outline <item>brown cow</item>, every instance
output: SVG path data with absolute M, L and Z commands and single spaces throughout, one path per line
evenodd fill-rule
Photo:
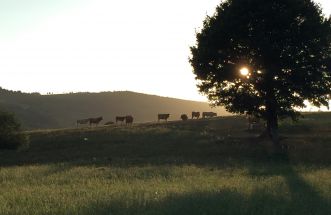
M 76 124 L 77 122 L 77 126 L 78 128 L 79 124 L 88 124 L 89 123 L 89 119 L 80 119 L 82 120 L 77 120 Z
M 131 115 L 127 115 L 125 118 L 126 125 L 127 124 L 132 124 L 134 119 Z
M 186 114 L 182 114 L 181 117 L 181 118 L 183 121 L 187 121 L 188 120 L 188 116 Z
M 98 125 L 100 122 L 100 121 L 104 120 L 103 119 L 102 115 L 101 117 L 93 118 L 89 118 L 89 124 L 91 127 L 94 123 L 97 127 Z
M 200 112 L 192 112 L 192 119 L 197 118 L 198 120 L 200 116 Z
M 158 122 L 161 120 L 165 120 L 167 123 L 167 120 L 170 116 L 170 114 L 158 114 Z
M 109 121 L 104 124 L 104 125 L 108 126 L 109 125 L 113 125 L 115 123 L 113 121 Z
M 202 114 L 202 118 L 210 118 L 218 116 L 217 115 L 217 113 L 213 112 L 203 112 Z
M 126 117 L 124 116 L 116 116 L 116 124 L 119 122 L 121 122 L 121 124 L 125 121 Z

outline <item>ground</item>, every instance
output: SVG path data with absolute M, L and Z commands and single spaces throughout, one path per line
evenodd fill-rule
M 260 131 L 247 132 L 247 125 L 244 117 L 221 117 L 205 120 L 189 120 L 185 122 L 151 123 L 128 126 L 116 126 L 93 128 L 46 130 L 28 132 L 31 139 L 30 147 L 19 151 L 0 151 L 0 214 L 34 214 L 192 214 L 309 214 L 331 214 L 331 113 L 307 114 L 297 123 L 283 121 L 280 126 L 281 142 L 287 149 L 287 154 L 279 155 L 274 153 L 269 142 L 258 137 Z

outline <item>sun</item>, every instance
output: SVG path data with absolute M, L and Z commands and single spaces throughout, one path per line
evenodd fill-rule
M 240 69 L 240 74 L 244 76 L 246 76 L 250 73 L 249 72 L 248 68 L 244 67 Z

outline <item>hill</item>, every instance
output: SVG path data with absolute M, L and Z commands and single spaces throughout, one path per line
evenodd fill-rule
M 309 214 L 322 215 L 331 214 L 331 171 L 330 167 L 331 163 L 331 113 L 304 114 L 305 118 L 297 123 L 286 121 L 280 123 L 281 142 L 289 147 L 286 156 L 276 157 L 269 149 L 269 141 L 257 137 L 258 132 L 247 132 L 246 120 L 242 117 L 233 116 L 208 119 L 181 121 L 166 123 L 146 123 L 129 126 L 115 126 L 92 128 L 44 130 L 27 132 L 31 138 L 30 148 L 16 152 L 12 151 L 0 151 L 0 183 L 1 189 L 0 214 L 35 214 L 143 214 L 227 214 L 252 214 L 256 215 L 273 214 Z
M 115 117 L 128 114 L 134 116 L 136 122 L 145 122 L 157 120 L 157 113 L 171 113 L 170 120 L 175 120 L 179 119 L 180 115 L 184 113 L 189 114 L 193 111 L 210 111 L 217 112 L 220 116 L 229 114 L 221 108 L 216 108 L 212 109 L 207 103 L 170 98 L 131 92 L 126 91 L 120 92 L 84 93 L 57 94 L 53 95 L 41 95 L 37 93 L 24 93 L 0 89 L 0 107 L 15 113 L 26 129 L 57 128 L 74 127 L 77 119 L 81 119 L 93 117 L 103 116 L 104 120 L 101 122 L 114 121 Z

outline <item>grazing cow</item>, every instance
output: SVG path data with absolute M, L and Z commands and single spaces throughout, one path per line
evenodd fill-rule
M 109 121 L 104 124 L 105 125 L 108 126 L 106 125 L 111 125 L 115 123 L 113 121 Z
M 100 121 L 104 120 L 103 119 L 102 115 L 101 117 L 93 118 L 89 118 L 89 123 L 91 127 L 93 125 L 94 123 L 97 127 L 100 122 Z
M 77 126 L 78 128 L 79 124 L 88 124 L 89 123 L 89 119 L 80 119 L 82 120 L 77 120 L 76 124 L 77 122 Z
M 121 122 L 121 124 L 125 121 L 126 117 L 124 116 L 116 116 L 116 124 L 119 122 Z
M 192 119 L 197 118 L 198 120 L 200 116 L 200 112 L 192 112 Z
M 247 114 L 246 117 L 248 121 L 248 130 L 254 130 L 254 128 L 258 127 L 260 122 L 260 118 L 257 118 L 257 117 L 253 115 Z
M 127 124 L 132 124 L 134 119 L 131 115 L 127 115 L 125 118 L 126 125 Z
M 187 121 L 188 120 L 188 116 L 186 114 L 182 114 L 181 117 L 181 118 L 183 121 Z
M 161 120 L 165 120 L 167 123 L 167 121 L 170 116 L 170 114 L 158 114 L 158 122 Z
M 203 112 L 202 114 L 202 118 L 210 118 L 218 116 L 217 115 L 217 113 L 211 112 Z

